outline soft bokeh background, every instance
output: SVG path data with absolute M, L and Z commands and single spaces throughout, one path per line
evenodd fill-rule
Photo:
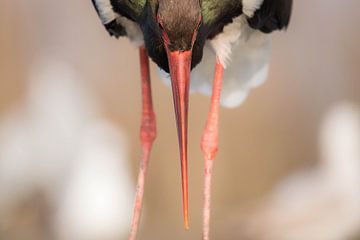
M 75 239 L 126 239 L 130 217 L 140 149 L 139 144 L 140 89 L 138 51 L 125 39 L 116 40 L 109 37 L 101 25 L 90 1 L 0 0 L 0 239 L 10 240 L 17 239 Z M 242 106 L 235 109 L 221 109 L 220 151 L 216 160 L 213 192 L 212 239 L 265 239 L 334 240 L 360 239 L 360 159 L 359 155 L 360 59 L 360 31 L 358 25 L 360 2 L 356 0 L 295 1 L 291 26 L 287 32 L 274 34 L 272 62 L 269 79 L 264 85 L 254 90 Z M 181 208 L 178 150 L 171 92 L 157 77 L 156 67 L 152 64 L 153 93 L 158 125 L 158 136 L 152 154 L 145 195 L 145 208 L 138 239 L 201 239 L 201 223 L 203 162 L 199 146 L 201 135 L 207 114 L 209 99 L 199 95 L 191 96 L 189 119 L 190 219 L 191 229 L 187 232 L 183 230 Z

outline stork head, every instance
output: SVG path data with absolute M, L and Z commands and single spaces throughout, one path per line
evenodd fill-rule
M 193 67 L 201 61 L 203 48 L 205 40 L 198 36 L 199 31 L 202 21 L 200 0 L 157 0 L 157 4 L 150 10 L 151 14 L 146 20 L 147 27 L 143 28 L 146 46 L 150 57 L 164 70 L 170 74 L 172 84 L 173 98 L 177 125 L 181 165 L 182 187 L 183 194 L 184 216 L 185 228 L 188 228 L 188 184 L 187 161 L 187 139 L 188 117 L 188 101 L 190 77 L 190 72 Z
M 161 35 L 165 46 L 168 50 L 173 52 L 176 51 L 184 52 L 192 49 L 197 37 L 198 30 L 200 26 L 202 18 L 201 15 L 201 8 L 199 0 L 184 0 L 180 1 L 170 0 L 158 0 L 158 6 L 156 20 L 160 29 Z

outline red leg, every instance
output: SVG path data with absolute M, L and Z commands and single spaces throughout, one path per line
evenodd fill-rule
M 156 122 L 155 115 L 153 109 L 151 90 L 150 78 L 149 61 L 147 53 L 145 47 L 140 47 L 139 51 L 140 53 L 141 75 L 142 103 L 142 113 L 140 135 L 141 144 L 142 152 L 139 172 L 137 185 L 136 192 L 136 196 L 133 216 L 130 235 L 128 240 L 135 240 L 137 235 L 140 218 L 141 214 L 144 191 L 145 180 L 148 167 L 149 159 L 150 154 L 153 143 L 156 137 Z
M 210 224 L 211 181 L 212 174 L 213 164 L 216 154 L 218 150 L 218 129 L 219 121 L 220 101 L 220 97 L 222 82 L 222 78 L 224 70 L 223 65 L 217 60 L 215 71 L 215 76 L 213 86 L 213 90 L 211 100 L 211 104 L 205 129 L 202 137 L 201 144 L 201 148 L 204 156 L 205 162 L 205 171 L 204 194 L 203 219 L 203 240 L 209 240 Z

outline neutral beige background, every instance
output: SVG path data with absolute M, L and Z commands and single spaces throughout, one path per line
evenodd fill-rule
M 215 166 L 213 192 L 213 206 L 212 233 L 215 239 L 235 239 L 222 231 L 225 221 L 236 212 L 240 214 L 265 196 L 281 178 L 298 169 L 315 165 L 318 158 L 317 133 L 321 118 L 331 105 L 338 101 L 347 100 L 360 104 L 360 45 L 359 14 L 360 2 L 356 0 L 295 1 L 292 21 L 288 32 L 274 34 L 274 45 L 269 79 L 264 85 L 253 91 L 247 101 L 238 109 L 221 109 L 220 149 Z M 136 177 L 139 155 L 138 131 L 139 127 L 140 99 L 139 69 L 137 52 L 126 39 L 115 40 L 109 37 L 99 22 L 90 1 L 0 0 L 0 114 L 22 98 L 30 65 L 39 54 L 51 54 L 67 61 L 76 67 L 86 83 L 100 99 L 106 115 L 124 129 L 131 142 L 131 165 L 134 181 Z M 156 68 L 152 64 L 153 93 L 158 123 L 158 136 L 152 154 L 145 197 L 146 211 L 140 233 L 140 239 L 200 239 L 203 163 L 199 143 L 208 108 L 209 98 L 194 94 L 190 100 L 189 125 L 190 213 L 190 231 L 184 232 L 182 223 L 178 150 L 171 92 L 157 77 Z

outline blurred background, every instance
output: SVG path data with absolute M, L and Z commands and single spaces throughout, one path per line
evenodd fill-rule
M 139 157 L 140 87 L 138 52 L 126 39 L 118 40 L 108 37 L 97 16 L 90 1 L 0 0 L 0 240 L 37 240 L 101 240 L 126 239 L 130 224 Z M 216 239 L 275 240 L 360 240 L 360 31 L 357 25 L 360 5 L 359 0 L 318 0 L 314 1 L 295 1 L 292 22 L 287 32 L 273 34 L 273 51 L 269 78 L 265 84 L 253 90 L 245 103 L 237 109 L 221 109 L 220 148 L 214 169 L 212 221 L 211 235 Z M 189 117 L 190 231 L 183 231 L 178 147 L 171 92 L 158 78 L 156 68 L 152 63 L 153 94 L 158 124 L 158 136 L 152 153 L 145 195 L 144 211 L 138 239 L 201 239 L 201 230 L 203 161 L 199 145 L 208 110 L 209 98 L 196 94 L 191 96 Z

